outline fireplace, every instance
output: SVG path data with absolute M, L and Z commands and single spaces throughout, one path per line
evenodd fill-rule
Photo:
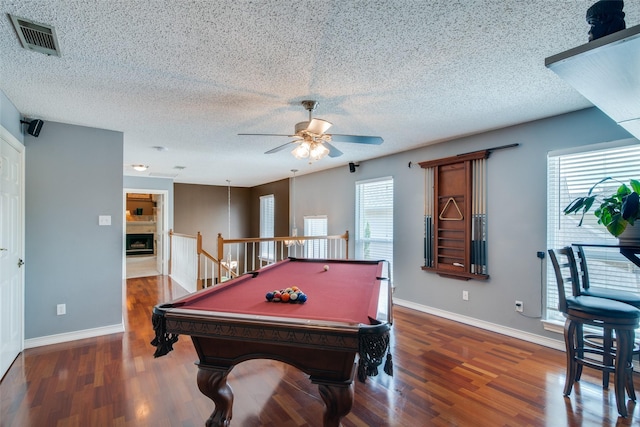
M 144 234 L 126 234 L 126 255 L 154 255 L 154 233 L 146 233 Z

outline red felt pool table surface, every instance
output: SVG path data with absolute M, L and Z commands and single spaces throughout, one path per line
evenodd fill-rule
M 355 324 L 370 324 L 376 317 L 378 306 L 378 298 L 383 270 L 383 262 L 357 262 L 342 260 L 318 260 L 293 258 L 261 269 L 255 274 L 247 274 L 220 285 L 201 291 L 175 302 L 172 307 L 183 309 L 237 314 L 317 320 Z M 284 289 L 295 285 L 308 296 L 306 303 L 267 302 L 266 293 L 270 291 Z M 323 270 L 325 265 L 329 267 L 327 271 Z
M 215 409 L 205 424 L 211 427 L 228 427 L 232 416 L 233 392 L 227 383 L 227 376 L 234 366 L 247 360 L 267 358 L 287 363 L 308 374 L 311 381 L 318 386 L 325 408 L 322 424 L 326 427 L 337 427 L 353 405 L 353 380 L 355 372 L 361 381 L 375 374 L 387 355 L 383 372 L 391 374 L 393 369 L 389 349 L 392 318 L 392 303 L 389 280 L 383 276 L 384 261 L 326 260 L 291 258 L 256 271 L 154 308 L 152 322 L 156 336 L 152 343 L 156 348 L 155 357 L 163 356 L 171 351 L 180 334 L 190 335 L 199 358 L 197 380 L 199 390 L 215 402 Z M 267 302 L 266 292 L 298 286 L 309 298 L 305 303 Z M 355 366 L 355 356 L 359 356 L 357 370 Z

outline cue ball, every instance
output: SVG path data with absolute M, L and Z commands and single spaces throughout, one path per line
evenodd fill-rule
M 324 271 L 328 271 L 329 270 L 329 266 L 328 265 L 324 265 Z

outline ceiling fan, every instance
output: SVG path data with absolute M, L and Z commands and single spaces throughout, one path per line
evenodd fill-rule
M 333 157 L 341 156 L 343 153 L 331 144 L 331 142 L 344 142 L 377 145 L 382 144 L 383 140 L 380 136 L 372 136 L 329 134 L 325 133 L 333 124 L 325 120 L 312 117 L 312 112 L 316 109 L 318 102 L 314 100 L 304 100 L 300 103 L 309 113 L 309 121 L 300 122 L 295 125 L 295 132 L 293 135 L 275 134 L 252 134 L 242 133 L 238 135 L 271 136 L 285 136 L 295 139 L 264 153 L 271 154 L 291 147 L 291 143 L 295 145 L 292 153 L 296 158 L 303 159 L 307 158 L 311 161 L 318 160 L 326 156 Z

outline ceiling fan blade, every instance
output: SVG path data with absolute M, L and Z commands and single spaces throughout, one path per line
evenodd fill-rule
M 265 152 L 265 154 L 271 154 L 291 147 L 291 144 L 293 144 L 297 142 L 299 142 L 299 140 L 293 140 L 295 141 L 290 141 L 280 146 L 274 148 Z
M 311 133 L 318 135 L 324 134 L 332 125 L 332 123 L 321 119 L 313 118 L 309 123 L 306 130 Z
M 376 136 L 370 136 L 350 135 L 330 134 L 332 142 L 341 142 L 356 143 L 374 145 L 379 145 L 383 143 L 383 138 Z
M 276 136 L 283 137 L 281 136 L 288 137 L 295 137 L 296 135 L 277 134 L 266 134 L 248 133 L 240 133 L 236 135 L 249 136 Z
M 328 156 L 333 158 L 334 157 L 338 157 L 344 154 L 338 149 L 329 143 L 327 142 L 322 143 L 329 149 L 329 151 Z

